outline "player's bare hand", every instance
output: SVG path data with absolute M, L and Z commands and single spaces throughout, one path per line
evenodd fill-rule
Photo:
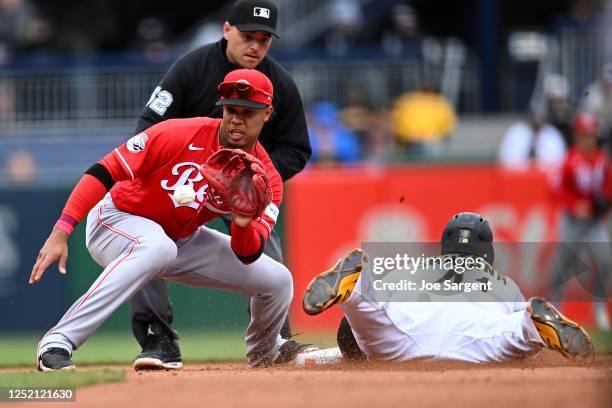
M 68 247 L 67 242 L 68 238 L 68 234 L 61 230 L 54 228 L 50 235 L 41 249 L 36 262 L 33 268 L 29 281 L 30 284 L 38 282 L 47 268 L 54 262 L 59 261 L 59 273 L 66 274 L 66 264 L 68 256 Z
M 239 214 L 235 213 L 231 214 L 233 222 L 237 227 L 244 228 L 246 227 L 252 222 L 253 218 Z

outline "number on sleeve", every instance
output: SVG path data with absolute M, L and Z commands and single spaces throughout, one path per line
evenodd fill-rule
M 162 116 L 164 115 L 167 109 L 173 102 L 173 97 L 171 93 L 165 90 L 158 86 L 155 89 L 146 105 L 155 112 Z

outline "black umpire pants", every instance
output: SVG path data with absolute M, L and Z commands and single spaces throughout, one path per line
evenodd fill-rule
M 143 347 L 146 337 L 150 323 L 158 323 L 166 329 L 167 334 L 177 340 L 179 338 L 177 333 L 171 326 L 173 318 L 173 312 L 170 300 L 167 280 L 155 280 L 150 282 L 139 291 L 132 296 L 131 304 L 132 331 L 139 344 Z M 266 243 L 264 250 L 264 254 L 283 264 L 282 249 L 279 235 L 273 230 Z M 291 337 L 291 331 L 289 321 L 287 317 L 281 330 L 281 336 L 287 339 Z M 225 215 L 223 220 L 229 230 L 231 219 L 229 215 Z M 249 305 L 247 301 L 247 310 L 250 315 Z

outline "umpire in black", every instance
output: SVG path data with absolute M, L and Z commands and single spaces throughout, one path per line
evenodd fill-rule
M 240 68 L 255 68 L 268 76 L 274 85 L 273 115 L 263 128 L 259 140 L 267 151 L 284 181 L 289 179 L 302 170 L 312 154 L 301 97 L 294 82 L 282 66 L 267 55 L 273 36 L 278 38 L 276 30 L 278 11 L 275 4 L 267 0 L 238 0 L 233 5 L 223 28 L 223 38 L 218 42 L 202 46 L 180 57 L 166 73 L 154 91 L 138 121 L 136 134 L 165 119 L 204 116 L 222 118 L 222 108 L 215 105 L 218 98 L 216 87 L 230 71 Z M 166 281 L 158 280 L 150 283 L 132 297 L 131 306 L 133 332 L 142 349 L 142 353 L 137 356 L 133 364 L 135 369 L 178 369 L 183 366 L 178 343 L 178 336 L 171 326 L 173 315 Z M 282 263 L 282 253 L 280 239 L 273 230 L 263 253 Z M 287 320 L 280 334 L 287 338 L 291 336 Z

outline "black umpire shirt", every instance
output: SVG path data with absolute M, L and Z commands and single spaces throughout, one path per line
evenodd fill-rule
M 240 67 L 229 62 L 226 55 L 227 40 L 221 39 L 220 41 L 200 47 L 180 57 L 166 73 L 152 95 L 138 121 L 136 134 L 159 122 L 172 118 L 182 118 L 202 116 L 218 118 L 222 117 L 222 107 L 214 105 L 219 98 L 217 88 L 227 73 Z M 268 153 L 283 180 L 288 180 L 303 169 L 311 154 L 311 149 L 301 97 L 293 80 L 282 66 L 267 55 L 256 68 L 269 77 L 274 87 L 273 106 L 274 112 L 270 120 L 264 125 L 259 140 Z

